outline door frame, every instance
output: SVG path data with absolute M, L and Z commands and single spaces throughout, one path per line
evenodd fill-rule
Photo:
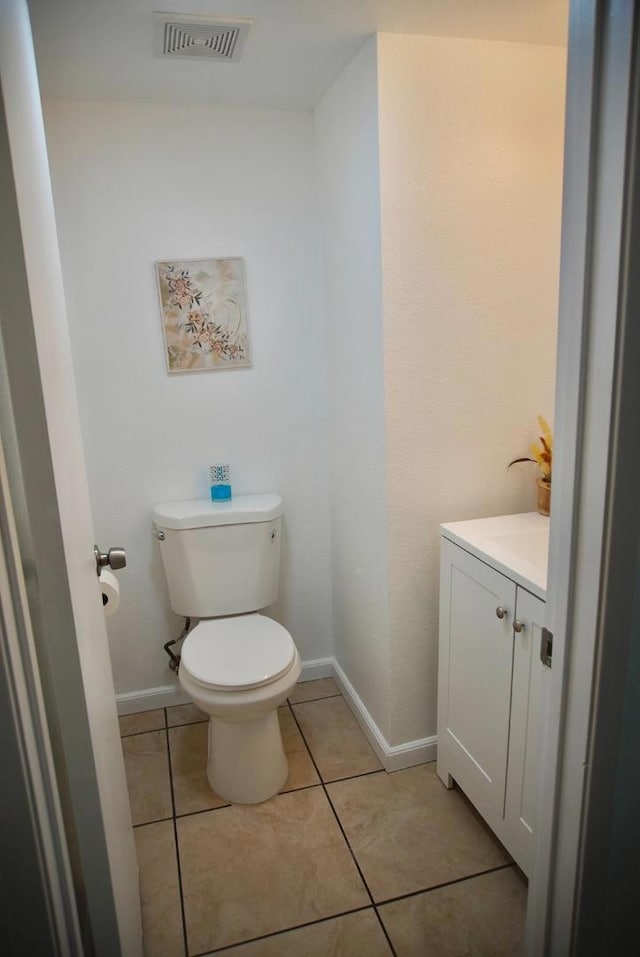
M 545 739 L 542 743 L 539 821 L 533 880 L 530 885 L 525 952 L 531 957 L 574 953 L 582 861 L 591 836 L 583 830 L 587 806 L 597 649 L 601 638 L 600 617 L 607 562 L 609 474 L 619 452 L 614 443 L 614 413 L 616 385 L 616 347 L 625 314 L 620 305 L 621 266 L 624 256 L 624 226 L 631 200 L 625 181 L 630 149 L 629 110 L 637 25 L 633 0 L 571 0 L 570 12 L 556 399 L 554 461 L 546 624 L 553 633 L 553 660 Z
M 3 821 L 11 821 L 11 826 L 3 828 L 0 842 L 3 895 L 2 936 L 11 953 L 28 953 L 34 956 L 79 957 L 84 953 L 67 843 L 33 635 L 4 451 L 0 441 L 0 734 L 3 775 L 3 785 L 0 795 Z M 20 857 L 23 866 L 16 869 L 15 862 Z
M 84 952 L 99 957 L 142 957 L 142 940 L 138 872 L 106 629 L 93 548 L 95 542 L 80 429 L 44 127 L 33 44 L 26 0 L 0 0 L 0 194 L 2 198 L 0 277 L 0 388 L 3 398 L 0 415 L 20 551 L 55 773 Z M 21 736 L 20 713 L 15 711 L 17 736 Z
M 548 624 L 554 634 L 554 662 L 550 693 L 548 731 L 543 747 L 540 822 L 527 923 L 527 951 L 530 955 L 570 953 L 580 863 L 590 832 L 582 833 L 589 753 L 592 691 L 596 655 L 608 514 L 606 510 L 616 365 L 615 345 L 621 323 L 618 296 L 625 202 L 624 176 L 628 145 L 627 113 L 634 19 L 633 0 L 572 0 L 570 23 L 556 416 L 556 439 L 549 563 Z M 28 18 L 24 0 L 2 0 L 2 17 Z M 22 69 L 19 58 L 26 55 L 34 75 L 33 51 L 6 43 L 10 63 Z
M 627 193 L 620 275 L 619 316 L 607 510 L 607 526 L 603 552 L 604 571 L 595 667 L 592 717 L 575 923 L 575 954 L 640 953 L 640 926 L 637 920 L 637 863 L 640 841 L 637 811 L 640 804 L 640 750 L 637 743 L 640 724 L 640 497 L 637 490 L 640 467 L 640 321 L 640 90 L 640 25 L 633 36 L 634 55 L 629 116 L 629 142 L 626 182 Z

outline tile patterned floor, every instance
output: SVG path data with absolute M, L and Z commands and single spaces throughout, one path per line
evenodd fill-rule
M 260 806 L 230 806 L 211 791 L 206 780 L 207 717 L 190 704 L 119 718 L 140 871 L 145 957 L 360 957 L 516 957 L 522 944 L 527 883 L 500 844 L 457 790 L 446 791 L 436 776 L 434 763 L 386 774 L 331 678 L 299 684 L 279 716 L 291 772 L 280 794 Z

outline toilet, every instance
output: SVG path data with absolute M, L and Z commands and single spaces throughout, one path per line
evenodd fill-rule
M 211 787 L 222 799 L 239 804 L 257 804 L 275 795 L 287 780 L 288 764 L 283 747 L 276 708 L 286 700 L 300 676 L 301 662 L 291 635 L 281 624 L 259 612 L 277 600 L 279 581 L 282 499 L 276 494 L 238 496 L 228 503 L 200 500 L 161 504 L 153 509 L 153 518 L 167 581 L 171 605 L 176 614 L 198 620 L 183 642 L 178 676 L 181 686 L 193 702 L 209 716 L 207 775 Z

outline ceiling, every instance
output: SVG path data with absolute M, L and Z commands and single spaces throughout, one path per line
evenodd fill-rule
M 125 100 L 309 109 L 313 106 L 370 35 L 376 31 L 462 37 L 555 45 L 566 45 L 568 0 L 28 0 L 43 97 Z M 192 59 L 168 59 L 154 56 L 152 11 L 165 9 L 165 1 L 173 13 L 253 18 L 240 63 L 229 63 Z

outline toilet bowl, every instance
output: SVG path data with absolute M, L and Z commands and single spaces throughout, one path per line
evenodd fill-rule
M 276 602 L 278 590 L 282 505 L 280 495 L 241 495 L 228 502 L 192 501 L 156 505 L 153 516 L 173 611 L 199 623 L 188 633 L 182 646 L 178 678 L 183 689 L 200 709 L 209 715 L 207 778 L 217 796 L 232 803 L 249 804 L 263 802 L 278 792 L 288 778 L 288 764 L 282 744 L 277 709 L 284 702 L 300 676 L 301 662 L 291 635 L 281 624 L 258 612 Z
M 290 694 L 300 675 L 301 664 L 298 652 L 287 630 L 272 619 L 256 613 L 228 618 L 203 620 L 188 634 L 182 648 L 179 675 L 180 684 L 191 699 L 209 718 L 207 777 L 211 787 L 219 797 L 232 803 L 251 804 L 262 802 L 277 793 L 284 784 L 288 775 L 288 764 L 283 748 L 277 710 Z

